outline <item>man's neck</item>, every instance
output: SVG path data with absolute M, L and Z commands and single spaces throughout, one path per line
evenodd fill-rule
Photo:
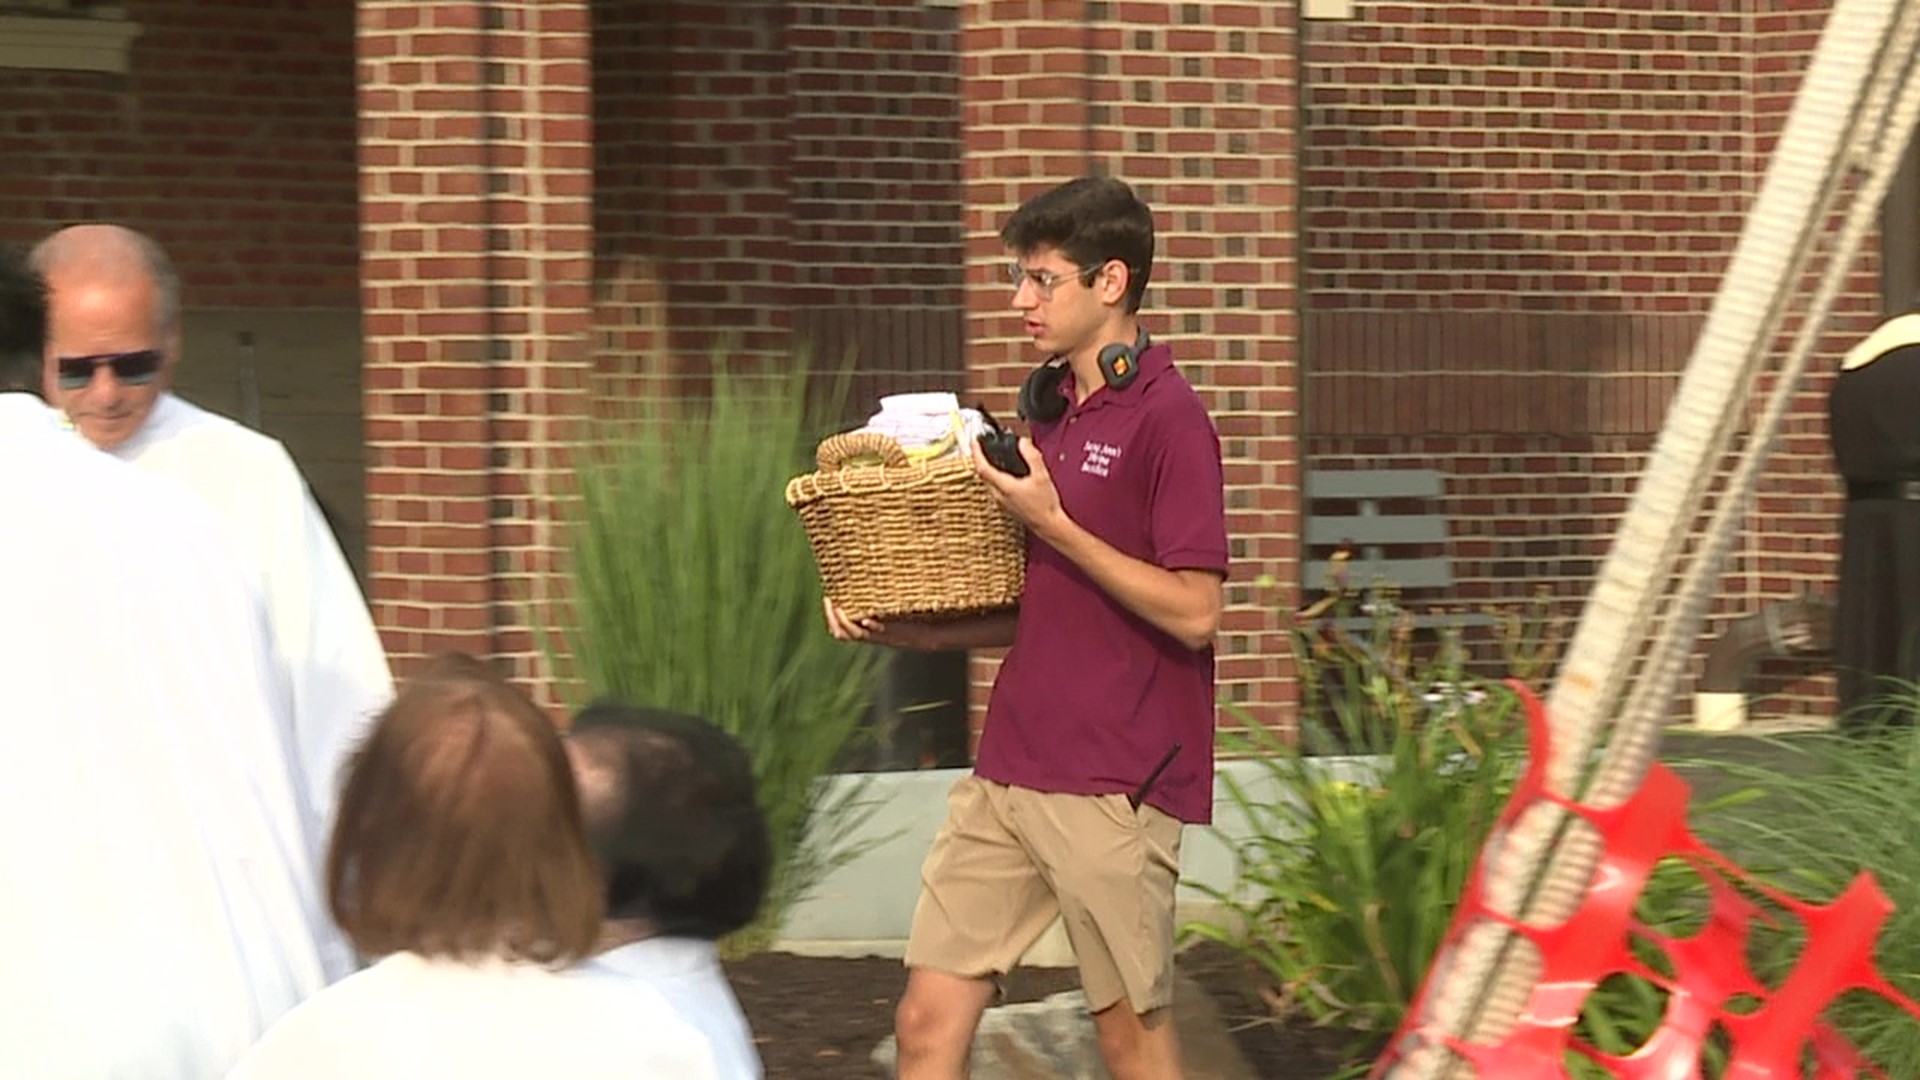
M 1135 316 L 1123 316 L 1110 321 L 1091 344 L 1069 355 L 1068 363 L 1075 377 L 1075 405 L 1083 402 L 1097 390 L 1106 385 L 1106 377 L 1098 362 L 1099 353 L 1110 345 L 1120 343 L 1131 344 L 1137 340 L 1140 328 Z
M 609 919 L 604 920 L 595 952 L 606 952 L 656 936 L 655 927 L 645 919 Z

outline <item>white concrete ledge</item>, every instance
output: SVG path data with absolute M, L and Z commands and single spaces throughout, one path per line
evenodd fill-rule
M 947 791 L 970 770 L 947 769 L 877 773 L 835 777 L 828 781 L 837 789 L 865 781 L 865 797 L 878 805 L 851 842 L 873 846 L 828 875 L 790 914 L 777 949 L 814 955 L 901 955 L 918 894 L 920 865 L 945 816 Z M 1202 884 L 1225 891 L 1233 885 L 1236 869 L 1232 852 L 1223 837 L 1246 838 L 1250 825 L 1233 801 L 1222 778 L 1230 775 L 1255 799 L 1276 798 L 1269 771 L 1257 761 L 1222 761 L 1216 769 L 1214 827 L 1188 827 L 1183 837 L 1179 914 L 1182 921 L 1219 917 L 1215 901 L 1192 886 Z M 1057 923 L 1024 962 L 1038 966 L 1065 966 L 1072 962 L 1063 931 Z M 1324 758 L 1331 776 L 1356 777 L 1371 767 L 1364 758 Z

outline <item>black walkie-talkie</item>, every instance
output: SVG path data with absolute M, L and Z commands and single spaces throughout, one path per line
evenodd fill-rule
M 1002 428 L 983 407 L 978 410 L 989 429 L 977 436 L 976 442 L 988 462 L 1001 471 L 1015 477 L 1027 477 L 1031 471 L 1019 449 L 1019 436 L 1015 432 Z

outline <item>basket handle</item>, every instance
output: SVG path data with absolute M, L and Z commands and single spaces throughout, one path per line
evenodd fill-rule
M 833 435 L 822 441 L 816 450 L 816 462 L 820 471 L 827 472 L 836 471 L 855 458 L 865 456 L 878 456 L 887 467 L 903 467 L 909 464 L 905 451 L 895 439 L 879 433 L 854 431 Z

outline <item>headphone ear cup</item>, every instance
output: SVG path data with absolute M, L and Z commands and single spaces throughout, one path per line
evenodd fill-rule
M 1139 355 L 1147 346 L 1149 340 L 1142 327 L 1133 344 L 1115 343 L 1105 346 L 1097 356 L 1097 362 L 1107 385 L 1114 389 L 1123 389 L 1137 377 L 1139 369 Z
M 1017 399 L 1017 415 L 1022 421 L 1048 423 L 1059 419 L 1066 411 L 1066 402 L 1058 390 L 1066 371 L 1065 365 L 1048 361 L 1035 368 L 1024 380 Z

